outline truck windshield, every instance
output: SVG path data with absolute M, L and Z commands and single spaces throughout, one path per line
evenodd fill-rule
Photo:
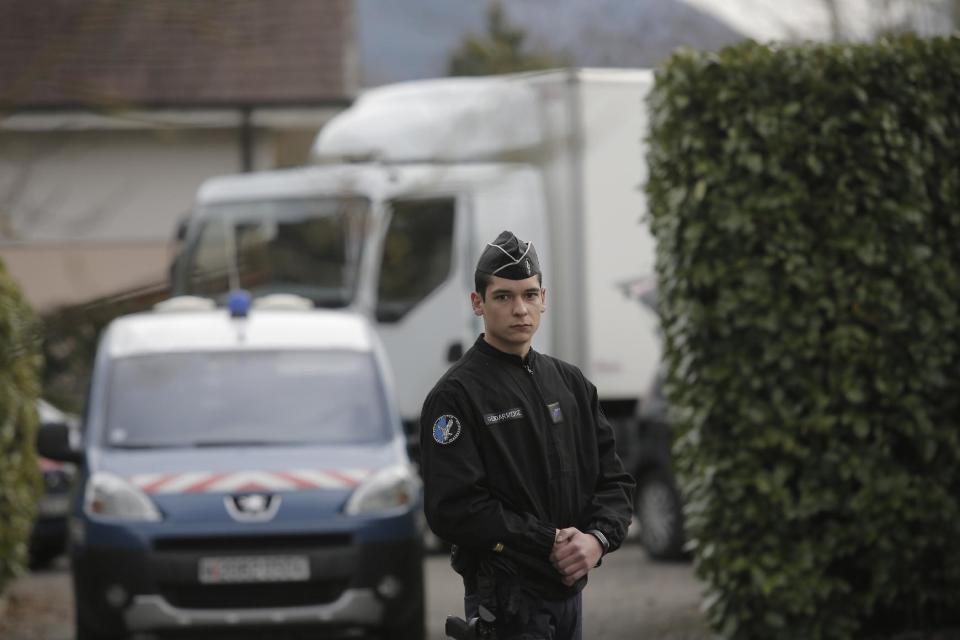
M 213 297 L 223 297 L 231 287 L 231 271 L 236 270 L 239 286 L 250 291 L 254 296 L 280 292 L 293 293 L 312 299 L 317 306 L 340 307 L 351 304 L 356 289 L 364 234 L 369 224 L 370 201 L 361 197 L 338 197 L 334 198 L 221 203 L 204 207 L 197 214 L 203 222 L 190 238 L 180 276 L 183 281 L 182 293 Z
M 117 359 L 111 369 L 105 419 L 104 444 L 110 447 L 131 448 L 314 444 L 319 445 L 356 444 L 386 441 L 390 435 L 389 418 L 372 356 L 351 351 L 265 351 L 150 354 Z

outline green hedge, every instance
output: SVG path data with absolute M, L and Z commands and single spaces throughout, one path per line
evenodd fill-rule
M 73 305 L 63 306 L 49 311 L 42 316 L 43 336 L 43 353 L 45 364 L 43 380 L 43 395 L 55 405 L 70 412 L 83 413 L 86 391 L 89 385 L 96 351 L 101 333 L 111 321 L 120 316 L 151 309 L 156 303 L 169 298 L 170 292 L 167 284 L 163 283 Z
M 846 638 L 954 626 L 960 621 L 960 154 L 960 39 L 902 38 L 869 45 L 773 47 L 747 43 L 713 55 L 680 52 L 659 71 L 652 96 L 648 194 L 652 228 L 658 244 L 659 292 L 669 374 L 667 390 L 679 423 L 675 452 L 687 503 L 688 533 L 698 575 L 706 581 L 708 617 L 715 629 L 731 638 Z
M 41 487 L 39 468 L 35 447 L 35 438 L 37 419 L 36 409 L 41 361 L 39 354 L 39 334 L 34 316 L 0 261 L 0 592 L 10 579 L 22 571 L 27 561 L 28 543 L 34 520 Z

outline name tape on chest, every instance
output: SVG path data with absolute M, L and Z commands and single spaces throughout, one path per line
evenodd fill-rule
M 507 421 L 515 420 L 524 418 L 525 416 L 524 410 L 520 407 L 496 413 L 487 414 L 483 416 L 484 422 L 487 426 L 495 425 Z

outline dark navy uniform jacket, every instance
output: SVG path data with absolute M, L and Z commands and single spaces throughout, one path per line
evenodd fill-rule
M 584 532 L 595 528 L 605 535 L 612 551 L 621 545 L 631 518 L 633 482 L 615 452 L 614 434 L 600 407 L 596 388 L 572 365 L 530 349 L 526 358 L 501 352 L 484 341 L 482 334 L 473 347 L 443 376 L 425 400 L 421 416 L 421 447 L 426 517 L 435 534 L 457 546 L 455 568 L 474 566 L 469 560 L 494 559 L 545 598 L 558 599 L 576 594 L 586 584 L 586 578 L 567 588 L 549 561 L 556 530 L 573 526 Z M 499 543 L 505 550 L 494 551 Z

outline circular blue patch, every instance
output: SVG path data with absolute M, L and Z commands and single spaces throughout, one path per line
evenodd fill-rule
M 433 437 L 436 442 L 441 445 L 446 445 L 451 443 L 457 439 L 461 432 L 461 424 L 457 417 L 448 414 L 438 417 L 433 426 Z

